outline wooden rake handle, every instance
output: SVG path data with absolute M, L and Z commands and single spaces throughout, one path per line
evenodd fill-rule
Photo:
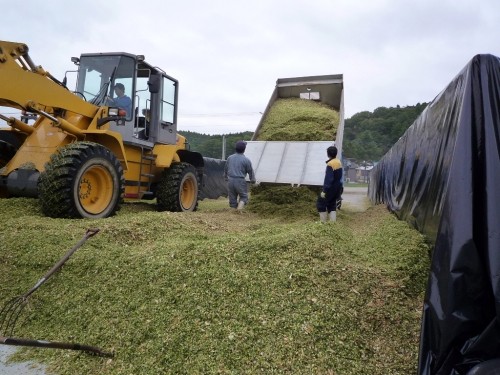
M 110 352 L 106 352 L 101 349 L 97 347 L 75 343 L 55 342 L 48 341 L 44 340 L 40 340 L 20 338 L 6 337 L 0 336 L 0 344 L 18 346 L 38 347 L 45 348 L 65 349 L 74 350 L 79 350 L 84 351 L 90 354 L 102 357 L 114 357 L 114 353 Z

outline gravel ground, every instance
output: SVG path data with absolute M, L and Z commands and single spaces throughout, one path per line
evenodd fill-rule
M 15 352 L 17 348 L 13 346 L 4 345 L 0 345 L 0 374 L 5 375 L 44 375 L 46 374 L 43 368 L 39 365 L 27 362 L 19 363 L 6 363 L 9 356 Z

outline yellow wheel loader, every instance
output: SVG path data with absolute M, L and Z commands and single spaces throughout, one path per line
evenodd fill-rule
M 71 92 L 67 87 L 67 78 L 59 81 L 41 67 L 34 64 L 28 53 L 28 47 L 22 43 L 0 41 L 0 106 L 20 110 L 26 118 L 36 116 L 36 122 L 30 124 L 15 117 L 8 117 L 0 113 L 0 118 L 9 125 L 0 129 L 0 197 L 38 197 L 44 215 L 52 217 L 81 218 L 103 218 L 115 214 L 124 200 L 156 199 L 158 210 L 191 211 L 196 209 L 203 176 L 204 159 L 200 153 L 190 151 L 186 139 L 177 134 L 177 107 L 179 83 L 162 70 L 147 63 L 143 56 L 126 53 L 89 53 L 70 59 L 77 65 L 76 90 Z

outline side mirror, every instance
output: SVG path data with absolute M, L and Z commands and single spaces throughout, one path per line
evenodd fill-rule
M 152 75 L 149 79 L 147 83 L 148 84 L 149 92 L 153 94 L 156 94 L 160 92 L 161 82 L 161 75 Z

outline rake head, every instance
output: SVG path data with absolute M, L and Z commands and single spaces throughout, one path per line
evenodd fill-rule
M 12 336 L 16 323 L 21 313 L 25 307 L 28 301 L 27 297 L 23 296 L 19 297 L 15 297 L 8 301 L 5 305 L 0 312 L 0 336 Z

